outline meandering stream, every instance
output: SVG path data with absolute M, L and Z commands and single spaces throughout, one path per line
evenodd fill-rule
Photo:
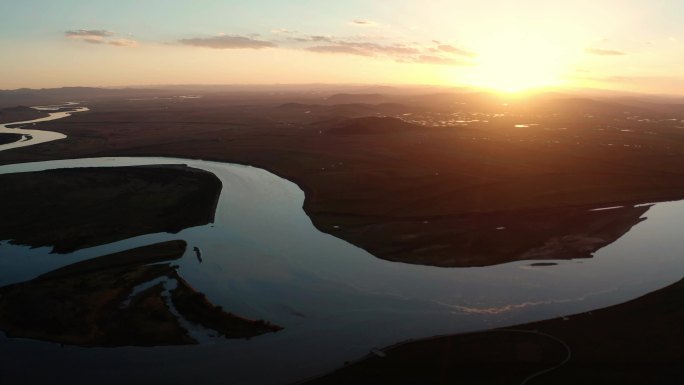
M 64 134 L 44 130 L 24 129 L 25 126 L 33 126 L 39 123 L 49 121 L 60 119 L 67 117 L 74 113 L 83 112 L 90 110 L 86 107 L 75 107 L 79 103 L 73 102 L 69 102 L 61 105 L 55 105 L 32 107 L 37 110 L 48 112 L 48 116 L 32 120 L 0 124 L 0 133 L 16 134 L 25 136 L 24 138 L 16 142 L 0 145 L 0 151 L 8 150 L 14 148 L 24 147 L 67 138 Z M 74 106 L 75 109 L 68 111 L 60 111 L 60 108 Z

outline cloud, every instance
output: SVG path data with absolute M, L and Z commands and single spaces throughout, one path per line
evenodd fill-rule
M 365 57 L 384 58 L 403 63 L 420 63 L 440 65 L 472 65 L 464 59 L 475 57 L 474 53 L 454 46 L 442 43 L 436 40 L 427 45 L 384 37 L 361 35 L 349 36 L 307 35 L 284 29 L 273 29 L 271 39 L 254 34 L 244 35 L 230 35 L 220 34 L 215 36 L 207 37 L 180 39 L 178 43 L 185 45 L 218 49 L 252 49 L 273 48 L 302 50 L 315 53 L 324 54 L 352 55 Z M 354 20 L 359 24 L 373 23 L 367 20 Z
M 349 24 L 357 26 L 374 27 L 378 25 L 379 24 L 375 22 L 370 20 L 364 19 L 355 19 Z
M 441 56 L 433 55 L 421 55 L 415 58 L 414 62 L 419 63 L 429 64 L 444 65 L 458 66 L 471 65 L 468 63 L 462 62 L 457 60 L 453 58 Z
M 297 33 L 297 31 L 294 31 L 283 28 L 279 28 L 281 29 L 275 29 L 271 30 L 271 33 L 276 34 L 282 34 L 286 35 L 293 34 Z
M 570 76 L 567 78 L 574 80 L 582 80 L 599 82 L 616 83 L 628 83 L 632 82 L 637 79 L 633 77 L 623 76 Z
M 328 36 L 316 35 L 310 35 L 303 37 L 293 38 L 290 40 L 300 43 L 317 43 L 317 45 L 304 48 L 311 51 L 326 52 L 351 53 L 364 56 L 389 55 L 408 55 L 420 53 L 419 49 L 403 44 L 392 44 L 386 45 L 364 40 L 357 40 L 336 38 Z M 328 44 L 321 44 L 322 43 L 330 43 Z
M 588 48 L 584 50 L 586 52 L 593 55 L 604 56 L 618 56 L 625 55 L 625 53 L 620 51 L 614 50 L 596 49 L 592 48 Z
M 90 30 L 80 29 L 78 30 L 73 30 L 65 31 L 65 36 L 73 38 L 91 38 L 96 37 L 103 38 L 115 35 L 114 32 L 109 31 L 105 30 Z
M 459 59 L 476 57 L 475 53 L 449 45 L 441 43 L 437 40 L 431 41 L 438 46 L 428 46 L 413 42 L 392 41 L 383 37 L 383 43 L 378 43 L 378 38 L 359 35 L 352 37 L 336 37 L 316 35 L 289 37 L 283 44 L 292 48 L 304 49 L 310 52 L 325 54 L 343 54 L 367 57 L 386 58 L 402 63 L 420 63 L 438 65 L 473 65 L 465 61 Z M 386 39 L 391 41 L 385 43 Z
M 211 37 L 182 39 L 178 41 L 181 44 L 199 47 L 204 47 L 216 49 L 257 49 L 268 48 L 278 46 L 274 43 L 269 41 L 255 39 L 250 37 L 233 35 L 220 35 Z
M 330 53 L 344 53 L 352 55 L 365 56 L 391 56 L 389 57 L 413 55 L 420 53 L 420 50 L 415 48 L 398 45 L 384 45 L 373 43 L 342 41 L 339 40 L 330 45 L 319 45 L 311 47 L 307 47 L 306 50 L 313 52 Z
M 108 44 L 113 46 L 122 47 L 134 47 L 138 46 L 138 42 L 134 40 L 126 39 L 116 39 L 114 40 L 110 40 L 106 42 Z
M 105 30 L 92 30 L 81 29 L 77 30 L 70 30 L 63 32 L 67 38 L 90 44 L 105 45 L 109 45 L 119 47 L 133 47 L 138 46 L 138 42 L 134 40 L 121 38 L 113 38 L 117 35 L 114 32 Z
M 308 35 L 310 36 L 300 37 L 290 38 L 290 40 L 297 42 L 303 43 L 310 42 L 327 42 L 331 43 L 335 41 L 332 37 L 320 35 Z
M 354 54 L 353 55 L 372 57 L 381 56 L 387 56 L 402 59 L 408 56 L 420 54 L 422 51 L 417 48 L 401 44 L 389 45 L 385 45 L 369 42 L 361 42 L 342 40 L 330 40 L 331 44 L 311 46 L 304 49 L 314 52 L 327 53 Z
M 401 63 L 419 63 L 437 65 L 443 65 L 462 66 L 471 65 L 471 63 L 461 61 L 453 57 L 445 55 L 437 51 L 437 53 L 426 54 L 426 52 L 433 52 L 436 50 L 430 48 L 424 49 L 417 47 L 400 44 L 392 45 L 382 45 L 377 43 L 336 40 L 333 44 L 312 46 L 304 48 L 311 52 L 331 54 L 345 54 L 368 57 L 386 57 Z
M 81 41 L 91 44 L 103 44 L 106 42 L 105 39 L 98 37 L 85 37 L 80 39 L 83 40 Z
M 360 50 L 356 48 L 351 46 L 339 45 L 324 45 L 320 46 L 315 46 L 304 48 L 311 52 L 321 53 L 340 54 L 348 54 L 362 56 L 373 56 L 372 54 L 366 51 Z
M 375 43 L 367 42 L 339 41 L 340 46 L 341 45 L 353 47 L 371 54 L 395 56 L 410 55 L 420 54 L 420 49 L 402 44 L 384 45 Z
M 439 44 L 441 45 L 438 45 L 437 49 L 441 51 L 450 53 L 455 54 L 460 56 L 473 57 L 477 56 L 475 53 L 455 47 L 451 45 L 443 44 Z

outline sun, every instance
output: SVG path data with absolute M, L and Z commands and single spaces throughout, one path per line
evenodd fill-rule
M 511 33 L 490 37 L 480 44 L 475 64 L 466 76 L 466 82 L 473 86 L 508 93 L 515 93 L 535 89 L 559 86 L 564 83 L 563 74 L 571 64 L 566 51 L 559 46 L 543 40 L 543 36 L 527 36 Z

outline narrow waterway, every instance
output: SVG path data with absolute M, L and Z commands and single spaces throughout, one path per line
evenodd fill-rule
M 35 110 L 48 112 L 48 116 L 32 120 L 0 124 L 0 133 L 23 135 L 21 140 L 11 143 L 0 145 L 0 151 L 39 144 L 66 138 L 66 135 L 56 132 L 24 128 L 27 127 L 32 127 L 39 123 L 65 118 L 75 113 L 88 111 L 88 107 L 75 107 L 79 104 L 74 101 L 59 105 L 43 106 L 33 107 Z M 68 111 L 59 111 L 67 107 Z

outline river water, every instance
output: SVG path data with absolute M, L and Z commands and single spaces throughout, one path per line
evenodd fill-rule
M 653 203 L 644 220 L 619 240 L 597 252 L 592 259 L 554 261 L 558 265 L 533 267 L 528 260 L 487 267 L 443 268 L 405 264 L 381 260 L 346 242 L 317 230 L 303 210 L 304 193 L 293 183 L 258 168 L 210 161 L 164 158 L 99 158 L 42 162 L 2 166 L 0 173 L 24 172 L 69 167 L 105 167 L 162 164 L 183 164 L 214 173 L 224 184 L 213 224 L 186 229 L 177 234 L 151 234 L 64 255 L 53 255 L 48 248 L 32 249 L 0 242 L 0 286 L 24 281 L 56 268 L 85 259 L 166 240 L 185 239 L 189 250 L 179 263 L 179 273 L 213 303 L 244 317 L 266 320 L 284 327 L 282 331 L 245 340 L 225 340 L 206 337 L 199 346 L 141 348 L 94 348 L 62 347 L 57 344 L 0 337 L 0 383 L 123 383 L 284 384 L 337 368 L 345 361 L 361 358 L 372 348 L 385 346 L 408 339 L 505 326 L 600 308 L 635 298 L 680 280 L 684 268 L 680 224 L 684 209 L 684 202 Z M 193 255 L 193 246 L 202 249 L 202 263 Z
M 79 103 L 73 102 L 69 102 L 61 105 L 55 105 L 32 107 L 37 110 L 48 112 L 48 116 L 32 120 L 0 124 L 0 133 L 16 134 L 25 136 L 22 140 L 12 143 L 0 145 L 0 151 L 7 150 L 14 148 L 24 147 L 33 145 L 63 139 L 67 137 L 61 133 L 42 130 L 29 129 L 23 128 L 26 126 L 32 126 L 39 123 L 49 121 L 60 119 L 67 117 L 74 113 L 83 112 L 90 110 L 86 107 L 75 107 Z M 58 111 L 64 107 L 73 107 L 73 111 Z

